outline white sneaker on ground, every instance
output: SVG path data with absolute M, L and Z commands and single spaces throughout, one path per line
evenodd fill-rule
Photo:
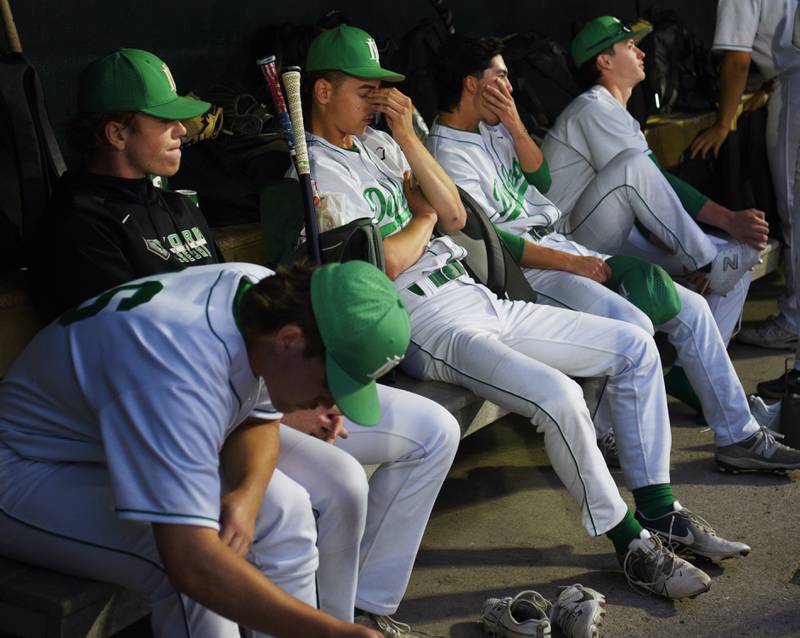
M 790 329 L 781 315 L 773 315 L 762 321 L 742 327 L 736 337 L 737 342 L 769 349 L 792 349 L 796 347 L 798 342 L 798 336 L 796 332 Z
M 779 401 L 768 405 L 761 397 L 751 394 L 748 398 L 751 414 L 761 427 L 766 428 L 775 432 L 779 432 L 780 428 L 781 402 Z
M 577 584 L 566 587 L 562 587 L 550 613 L 550 621 L 552 625 L 556 625 L 568 638 L 599 638 L 602 634 L 602 626 L 606 612 L 606 600 L 604 595 L 590 588 Z
M 707 275 L 709 288 L 714 294 L 725 295 L 731 291 L 745 273 L 761 261 L 760 252 L 741 242 L 732 240 L 721 246 L 711 264 L 711 268 Z
M 500 638 L 549 638 L 551 634 L 550 612 L 552 608 L 552 604 L 536 591 L 529 590 L 521 592 L 514 597 L 496 598 L 489 598 L 484 603 L 480 621 L 484 630 L 488 635 Z
M 648 593 L 654 593 L 671 599 L 692 598 L 709 590 L 711 579 L 707 574 L 676 555 L 662 544 L 657 536 L 651 534 L 646 530 L 642 530 L 639 538 L 631 541 L 628 552 L 618 557 L 628 581 L 632 588 Z

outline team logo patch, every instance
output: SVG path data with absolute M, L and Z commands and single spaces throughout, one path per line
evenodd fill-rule
M 381 377 L 387 373 L 396 366 L 402 361 L 404 357 L 403 355 L 398 355 L 400 356 L 388 357 L 386 358 L 386 362 L 373 372 L 367 374 L 368 377 L 374 380 Z
M 172 92 L 177 93 L 176 84 L 172 75 L 169 69 L 165 63 L 162 63 L 162 71 L 166 77 L 169 83 Z
M 369 55 L 370 59 L 376 62 L 379 62 L 379 52 L 376 44 L 373 38 L 369 38 L 366 40 L 366 44 L 369 50 Z
M 156 255 L 165 261 L 169 259 L 170 255 L 170 251 L 163 247 L 161 243 L 158 239 L 144 239 L 145 245 L 148 251 Z

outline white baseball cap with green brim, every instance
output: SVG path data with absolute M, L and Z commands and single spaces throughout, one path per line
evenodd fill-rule
M 359 78 L 376 79 L 391 82 L 399 82 L 404 80 L 405 76 L 381 67 L 378 49 L 374 39 L 366 31 L 347 25 L 341 25 L 322 33 L 313 40 L 308 51 L 305 68 L 305 72 L 326 71 L 339 71 Z
M 357 424 L 368 426 L 377 425 L 380 420 L 380 408 L 375 381 L 394 367 L 402 360 L 410 341 L 410 321 L 404 305 L 394 285 L 385 274 L 367 262 L 355 260 L 344 263 L 329 264 L 316 269 L 311 278 L 311 299 L 313 311 L 326 352 L 325 359 L 328 388 L 342 413 Z

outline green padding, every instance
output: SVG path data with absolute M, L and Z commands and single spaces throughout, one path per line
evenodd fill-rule
M 270 268 L 291 263 L 304 221 L 299 185 L 296 180 L 285 178 L 267 184 L 261 191 L 259 197 L 262 234 L 265 252 L 265 264 Z
M 650 318 L 654 326 L 658 326 L 675 317 L 681 311 L 681 303 L 673 281 L 666 271 L 659 266 L 635 257 L 623 256 L 615 256 L 606 260 L 613 272 L 612 276 L 604 285 L 620 294 L 642 311 Z
M 493 226 L 501 240 L 506 246 L 517 264 L 521 263 L 524 251 L 525 241 L 523 237 L 515 235 L 507 231 L 503 230 L 496 225 Z
M 550 189 L 552 182 L 548 164 L 546 158 L 543 158 L 542 164 L 540 166 L 536 171 L 531 173 L 525 172 L 524 174 L 529 185 L 533 185 L 540 193 L 546 193 Z

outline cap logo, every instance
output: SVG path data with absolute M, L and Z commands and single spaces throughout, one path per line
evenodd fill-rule
M 370 59 L 376 62 L 379 62 L 379 52 L 376 44 L 373 38 L 369 37 L 366 41 L 366 44 L 369 50 L 369 55 Z
M 386 362 L 373 372 L 367 374 L 368 377 L 374 380 L 383 376 L 400 363 L 403 359 L 405 355 L 401 355 L 397 356 L 390 356 L 386 358 Z
M 162 63 L 162 70 L 167 79 L 171 89 L 172 93 L 177 93 L 176 84 L 172 75 L 169 69 L 165 63 Z

